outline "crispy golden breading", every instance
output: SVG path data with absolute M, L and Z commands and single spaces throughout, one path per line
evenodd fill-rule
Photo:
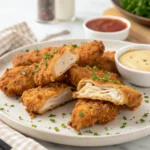
M 80 67 L 81 66 L 85 67 L 86 65 L 93 66 L 95 65 L 96 59 L 100 57 L 103 54 L 104 50 L 104 46 L 102 41 L 98 41 L 94 40 L 94 41 L 87 43 L 85 43 L 81 45 L 78 47 L 77 47 L 76 51 L 79 55 L 79 59 L 78 63 Z
M 69 125 L 73 128 L 78 131 L 84 128 L 92 126 L 97 123 L 101 124 L 105 124 L 115 119 L 116 115 L 120 112 L 119 111 L 118 107 L 113 104 L 108 102 L 104 102 L 95 100 L 95 101 L 88 99 L 79 99 L 75 106 L 75 107 L 72 112 L 71 121 L 69 121 L 68 125 Z
M 96 59 L 95 66 L 96 66 L 100 69 L 106 70 L 112 72 L 117 73 L 118 75 L 118 71 L 116 67 L 115 60 L 115 51 L 111 52 L 107 51 L 109 52 L 104 52 L 102 56 L 101 56 Z
M 19 66 L 23 66 L 30 65 L 34 63 L 39 63 L 44 56 L 45 54 L 49 53 L 54 50 L 60 50 L 65 46 L 60 46 L 62 47 L 49 47 L 39 50 L 37 49 L 33 51 L 22 54 L 19 54 L 14 57 L 13 61 L 13 65 L 14 67 Z
M 39 85 L 45 85 L 51 82 L 53 82 L 55 81 L 69 69 L 70 69 L 72 65 L 73 65 L 77 62 L 79 58 L 78 54 L 75 53 L 75 48 L 72 46 L 67 46 L 62 49 L 63 50 L 58 51 L 54 51 L 50 54 L 45 56 L 45 58 L 43 58 L 39 64 L 39 71 L 35 73 L 34 79 L 36 84 Z
M 76 98 L 83 98 L 96 100 L 107 101 L 114 103 L 116 105 L 125 105 L 130 108 L 134 110 L 135 109 L 141 105 L 142 99 L 142 95 L 135 89 L 131 87 L 125 85 L 115 84 L 112 82 L 106 81 L 106 82 L 99 80 L 94 80 L 87 78 L 88 79 L 84 78 L 79 83 L 77 89 L 78 92 L 74 93 L 73 97 Z
M 79 82 L 81 79 L 91 77 L 93 73 L 99 75 L 101 77 L 102 77 L 106 76 L 106 72 L 102 70 L 95 70 L 89 67 L 80 67 L 77 65 L 72 66 L 70 69 L 69 69 L 67 73 L 68 75 L 68 79 L 71 83 L 72 84 L 75 86 L 77 86 Z M 122 85 L 122 83 L 118 75 L 113 73 L 109 73 L 109 77 L 110 76 L 112 80 L 116 80 L 120 82 Z
M 6 71 L 0 79 L 0 89 L 6 94 L 10 96 L 17 96 L 21 95 L 24 91 L 37 86 L 35 85 L 34 80 L 34 73 L 36 69 L 36 65 L 38 64 L 33 64 L 29 66 L 21 66 L 9 69 L 6 70 Z
M 33 119 L 35 113 L 36 114 L 42 114 L 59 106 L 60 105 L 72 100 L 72 94 L 71 87 L 68 86 L 64 84 L 60 83 L 52 83 L 48 85 L 43 87 L 39 87 L 31 89 L 30 89 L 26 91 L 22 94 L 21 100 L 26 107 L 26 109 L 30 114 Z

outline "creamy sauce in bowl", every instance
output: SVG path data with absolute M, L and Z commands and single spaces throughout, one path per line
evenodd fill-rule
M 129 50 L 127 51 L 120 56 L 119 59 L 120 63 L 127 67 L 132 69 L 141 71 L 150 72 L 150 50 Z

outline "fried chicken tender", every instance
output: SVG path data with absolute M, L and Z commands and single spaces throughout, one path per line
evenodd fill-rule
M 0 79 L 0 88 L 6 95 L 11 96 L 20 96 L 24 91 L 29 89 L 32 88 L 36 87 L 35 83 L 34 82 L 34 74 L 37 64 L 33 64 L 29 66 L 21 66 L 9 69 L 6 70 L 6 71 Z
M 72 112 L 71 121 L 69 121 L 68 125 L 69 125 L 76 130 L 79 131 L 83 128 L 86 128 L 92 126 L 97 123 L 101 124 L 105 124 L 111 121 L 113 121 L 119 112 L 119 108 L 113 104 L 109 102 L 106 102 L 95 100 L 94 101 L 89 99 L 79 99 L 75 106 L 75 107 Z
M 79 59 L 78 63 L 80 67 L 81 66 L 85 67 L 86 65 L 93 66 L 94 66 L 97 59 L 98 57 L 99 59 L 100 55 L 101 57 L 104 51 L 104 46 L 102 41 L 97 41 L 95 40 L 89 43 L 85 43 L 76 48 L 76 51 L 79 55 Z
M 93 69 L 89 67 L 80 67 L 77 65 L 75 65 L 73 66 L 69 69 L 67 73 L 68 77 L 68 79 L 72 85 L 77 86 L 79 82 L 81 79 L 90 77 L 95 74 L 99 75 L 101 77 L 107 76 L 105 75 L 108 73 L 102 70 L 98 70 L 93 68 Z M 118 75 L 114 73 L 111 73 L 110 71 L 109 75 L 112 80 L 116 80 L 117 81 L 121 84 L 123 84 Z
M 14 67 L 19 66 L 23 66 L 30 65 L 34 63 L 39 63 L 44 56 L 44 55 L 49 53 L 53 51 L 54 50 L 60 50 L 65 46 L 60 46 L 62 47 L 49 47 L 39 50 L 37 49 L 33 51 L 28 52 L 23 54 L 19 54 L 14 57 L 13 61 L 13 65 Z
M 102 56 L 101 56 L 96 59 L 95 66 L 96 66 L 100 69 L 106 70 L 112 72 L 117 73 L 118 75 L 118 71 L 115 63 L 115 51 L 112 52 L 108 51 L 106 52 L 104 52 Z
M 36 84 L 39 85 L 45 85 L 51 82 L 53 82 L 55 81 L 69 69 L 77 62 L 79 58 L 78 54 L 75 53 L 75 48 L 72 46 L 67 46 L 62 49 L 63 50 L 58 51 L 54 51 L 50 54 L 46 55 L 45 58 L 43 58 L 39 64 L 39 71 L 35 73 L 34 78 Z
M 131 87 L 125 85 L 115 84 L 111 81 L 112 82 L 108 81 L 94 80 L 87 78 L 87 79 L 85 78 L 81 80 L 78 85 L 77 90 L 73 95 L 74 98 L 81 98 L 97 100 L 104 101 L 108 101 L 113 103 L 116 105 L 125 105 L 131 109 L 133 110 L 140 106 L 142 101 L 142 95 L 135 89 Z
M 24 106 L 26 106 L 26 110 L 30 113 L 31 118 L 35 117 L 34 116 L 34 114 L 42 114 L 59 106 L 60 105 L 72 100 L 72 94 L 71 87 L 68 86 L 64 84 L 60 83 L 52 83 L 48 85 L 43 87 L 39 87 L 27 90 L 28 91 L 23 92 L 21 99 L 22 103 L 23 101 Z

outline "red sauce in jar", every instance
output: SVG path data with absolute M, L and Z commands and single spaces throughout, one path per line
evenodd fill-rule
M 95 31 L 106 32 L 113 32 L 120 31 L 126 28 L 127 26 L 127 24 L 120 20 L 116 19 L 104 18 L 105 19 L 101 18 L 103 19 L 97 19 L 87 22 L 86 25 L 87 27 Z

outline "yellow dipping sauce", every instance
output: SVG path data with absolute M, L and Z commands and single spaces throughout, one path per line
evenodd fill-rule
M 132 69 L 141 71 L 150 72 L 150 50 L 130 50 L 122 54 L 119 58 L 120 63 L 127 67 Z

